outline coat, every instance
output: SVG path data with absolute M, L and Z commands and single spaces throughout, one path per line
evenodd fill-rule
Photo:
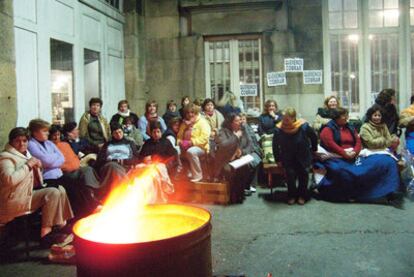
M 206 119 L 209 124 L 211 128 L 211 132 L 217 134 L 218 132 L 221 128 L 224 121 L 224 117 L 223 116 L 218 110 L 214 110 L 214 114 L 211 116 L 205 114 L 204 118 Z
M 89 143 L 93 145 L 97 145 L 108 141 L 110 137 L 110 129 L 109 125 L 107 121 L 101 114 L 98 116 L 98 120 L 100 125 L 100 132 L 104 139 L 104 141 L 100 142 L 95 140 L 91 134 L 89 129 L 89 125 L 91 117 L 91 115 L 88 111 L 83 114 L 80 120 L 79 125 L 79 130 L 80 138 L 84 138 L 88 140 Z
M 7 144 L 3 152 L 0 153 L 0 223 L 6 223 L 17 217 L 25 214 L 31 211 L 31 201 L 33 189 L 35 181 L 40 184 L 43 183 L 42 176 L 40 169 L 35 169 L 36 171 L 30 169 L 26 164 L 30 158 L 30 154 L 25 156 L 19 152 L 9 144 Z
M 368 122 L 363 124 L 361 128 L 360 133 L 361 140 L 364 146 L 369 149 L 384 149 L 390 147 L 393 139 L 393 137 L 391 136 L 386 124 L 384 123 L 378 125 L 371 122 Z
M 200 115 L 198 115 L 192 128 L 191 135 L 191 142 L 193 146 L 195 146 L 199 147 L 208 153 L 209 151 L 209 141 L 211 130 L 210 132 L 210 127 L 207 121 Z M 179 131 L 177 135 L 177 144 L 180 145 L 180 141 L 182 141 L 183 140 L 185 131 L 187 127 L 185 123 L 183 122 L 180 126 Z
M 280 122 L 282 120 L 283 116 L 280 112 L 277 112 L 275 117 L 274 118 L 272 117 L 268 114 L 263 114 L 259 116 L 258 121 L 259 119 L 259 123 L 258 132 L 261 137 L 264 134 L 273 134 L 276 128 L 276 124 Z
M 276 161 L 281 161 L 284 167 L 294 167 L 299 165 L 303 168 L 307 168 L 311 165 L 312 161 L 312 151 L 315 152 L 317 151 L 317 136 L 314 130 L 310 127 L 308 123 L 305 123 L 300 126 L 298 131 L 293 134 L 288 134 L 283 131 L 283 129 L 276 128 L 273 138 L 272 144 L 274 156 Z

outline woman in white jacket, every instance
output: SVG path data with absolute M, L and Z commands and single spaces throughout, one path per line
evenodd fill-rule
M 69 219 L 73 218 L 73 213 L 65 191 L 63 187 L 43 187 L 43 182 L 41 170 L 42 165 L 40 161 L 32 156 L 27 149 L 28 145 L 28 133 L 26 128 L 18 127 L 11 130 L 9 134 L 9 141 L 6 145 L 4 151 L 0 153 L 0 223 L 5 224 L 15 218 L 35 211 L 40 208 L 42 213 L 41 225 L 41 238 L 45 239 L 47 235 L 51 233 L 53 225 L 63 227 Z

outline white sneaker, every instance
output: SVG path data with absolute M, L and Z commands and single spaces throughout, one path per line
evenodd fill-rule
M 202 177 L 198 177 L 200 178 L 195 178 L 189 180 L 192 182 L 198 182 L 202 180 Z
M 255 187 L 251 186 L 250 187 L 250 191 L 253 193 L 255 193 L 257 190 Z

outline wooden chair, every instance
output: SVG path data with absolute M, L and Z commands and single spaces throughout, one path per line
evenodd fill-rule
M 278 175 L 279 175 L 282 177 L 284 177 L 284 171 L 283 167 L 276 165 L 278 164 L 272 163 L 264 163 L 263 166 L 264 172 L 267 178 L 267 184 L 268 186 L 271 190 L 271 194 L 273 194 L 273 174 Z

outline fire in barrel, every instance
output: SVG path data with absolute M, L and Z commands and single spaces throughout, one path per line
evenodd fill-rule
M 151 182 L 157 172 L 156 165 L 152 165 L 130 176 L 129 180 L 118 185 L 111 193 L 106 201 L 102 211 L 80 220 L 74 225 L 75 245 L 77 256 L 77 276 L 84 276 L 179 276 L 212 276 L 211 255 L 211 226 L 210 222 L 211 216 L 209 212 L 201 208 L 183 205 L 169 204 L 148 204 L 148 199 L 152 197 L 145 185 Z

